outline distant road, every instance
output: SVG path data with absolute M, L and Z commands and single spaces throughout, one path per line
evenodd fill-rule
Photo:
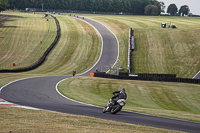
M 4 17 L 0 18 L 0 22 L 1 21 L 9 17 L 10 16 L 2 13 L 0 13 L 0 14 L 5 15 Z
M 0 89 L 0 98 L 13 103 L 21 105 L 33 107 L 41 109 L 59 112 L 80 115 L 88 116 L 93 117 L 110 120 L 128 123 L 132 124 L 143 125 L 174 130 L 177 130 L 189 132 L 200 132 L 200 123 L 198 123 L 187 121 L 168 118 L 156 116 L 147 115 L 133 112 L 123 111 L 119 112 L 118 114 L 114 115 L 107 113 L 102 113 L 102 108 L 81 103 L 73 101 L 65 97 L 61 96 L 57 90 L 57 84 L 61 81 L 68 78 L 72 78 L 72 76 L 48 76 L 44 77 L 36 77 L 19 80 L 8 84 L 1 88 Z M 118 57 L 118 43 L 115 36 L 109 31 L 106 27 L 99 23 L 90 19 L 86 19 L 84 20 L 93 25 L 98 31 L 101 35 L 103 40 L 103 45 L 102 54 L 98 62 L 88 71 L 80 76 L 87 76 L 91 72 L 95 72 L 96 68 L 100 68 L 102 64 L 107 65 L 114 64 Z M 110 68 L 105 68 L 104 71 L 106 71 Z

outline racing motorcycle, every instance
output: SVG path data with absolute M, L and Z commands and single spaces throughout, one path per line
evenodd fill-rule
M 113 101 L 112 103 L 112 99 L 110 99 L 106 107 L 104 107 L 102 112 L 104 113 L 109 112 L 112 114 L 115 114 L 121 110 L 124 105 L 125 107 L 126 101 L 125 99 L 118 99 L 115 104 Z
M 76 72 L 74 69 L 73 74 L 74 77 L 76 73 Z

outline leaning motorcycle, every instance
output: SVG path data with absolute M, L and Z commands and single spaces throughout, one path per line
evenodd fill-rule
M 124 105 L 125 107 L 126 101 L 125 99 L 118 99 L 115 104 L 114 102 L 113 104 L 112 99 L 110 99 L 106 107 L 104 107 L 102 112 L 104 113 L 109 112 L 112 114 L 115 114 L 121 110 Z

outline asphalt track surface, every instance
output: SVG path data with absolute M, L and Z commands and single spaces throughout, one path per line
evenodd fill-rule
M 5 15 L 4 17 L 0 18 L 0 21 L 4 20 L 10 16 L 2 13 L 0 13 L 0 14 Z
M 12 82 L 4 86 L 0 90 L 0 98 L 13 103 L 26 106 L 47 110 L 78 115 L 81 115 L 93 117 L 110 120 L 128 123 L 132 124 L 136 124 L 155 127 L 190 132 L 200 132 L 200 123 L 186 121 L 174 119 L 148 115 L 126 111 L 122 111 L 115 115 L 107 113 L 102 113 L 102 108 L 77 102 L 67 98 L 61 95 L 57 90 L 57 84 L 61 81 L 68 78 L 72 78 L 72 76 L 48 76 L 46 77 L 34 77 L 26 79 L 22 79 L 17 81 Z M 93 25 L 98 31 L 101 35 L 103 40 L 103 44 L 102 55 L 97 63 L 94 65 L 92 69 L 78 76 L 88 76 L 91 72 L 95 72 L 96 68 L 100 69 L 102 64 L 106 65 L 115 64 L 118 57 L 118 43 L 115 36 L 103 25 L 95 21 L 88 19 L 84 20 Z M 108 67 L 103 70 L 107 72 Z
M 195 79 L 200 79 L 200 71 L 192 78 Z

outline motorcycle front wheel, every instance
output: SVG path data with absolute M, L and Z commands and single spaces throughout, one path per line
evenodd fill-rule
M 106 113 L 107 105 L 105 108 L 104 106 L 102 113 Z

